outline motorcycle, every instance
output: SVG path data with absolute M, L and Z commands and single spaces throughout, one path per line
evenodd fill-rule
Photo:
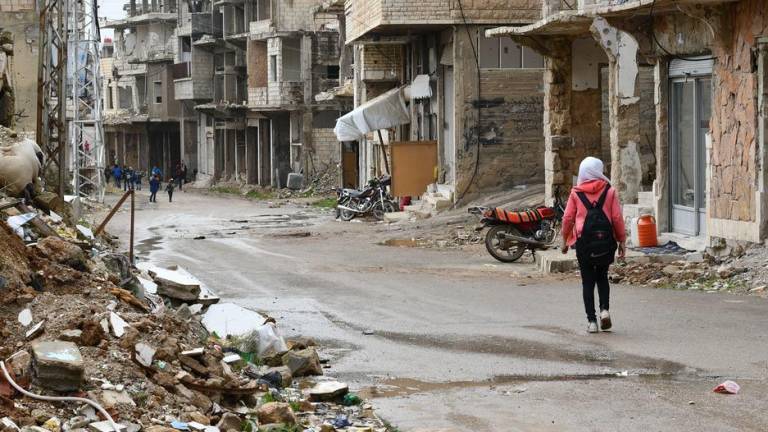
M 361 216 L 369 213 L 378 220 L 383 220 L 385 213 L 399 211 L 399 206 L 387 192 L 387 188 L 391 183 L 391 176 L 383 176 L 383 177 L 369 181 L 367 187 L 361 191 L 356 189 L 340 188 L 335 189 L 337 196 L 336 215 L 345 221 L 349 221 L 357 216 Z
M 501 262 L 510 263 L 519 260 L 527 249 L 535 255 L 535 250 L 545 250 L 554 244 L 561 226 L 565 208 L 559 193 L 555 190 L 555 204 L 551 207 L 542 206 L 535 208 L 508 210 L 502 208 L 474 207 L 468 209 L 469 213 L 482 217 L 483 228 L 490 227 L 485 238 L 485 245 L 488 252 L 496 259 Z

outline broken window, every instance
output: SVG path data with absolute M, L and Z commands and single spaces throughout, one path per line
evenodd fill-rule
M 107 81 L 107 86 L 106 97 L 104 102 L 105 108 L 110 110 L 114 108 L 113 95 L 113 82 L 111 79 Z
M 186 63 L 191 61 L 191 37 L 186 36 L 184 37 L 180 37 L 179 40 L 180 55 L 180 59 L 182 63 Z
M 129 86 L 118 86 L 118 109 L 132 109 L 132 98 L 133 88 Z
M 162 102 L 162 82 L 160 81 L 154 81 L 153 84 L 153 90 L 154 100 L 155 104 L 161 104 Z
M 331 66 L 326 66 L 326 78 L 331 79 L 339 79 L 340 73 L 340 69 L 338 65 L 329 65 Z
M 271 0 L 257 0 L 256 8 L 256 20 L 259 21 L 264 20 L 271 19 Z
M 293 39 L 286 38 L 282 40 L 283 45 L 282 48 L 283 72 L 282 81 L 301 81 L 301 40 L 297 38 Z
M 542 56 L 534 50 L 516 43 L 511 38 L 507 37 L 496 38 L 496 37 L 489 38 L 481 36 L 478 42 L 478 54 L 480 67 L 484 69 L 517 69 L 522 68 L 527 69 L 544 68 L 544 61 Z

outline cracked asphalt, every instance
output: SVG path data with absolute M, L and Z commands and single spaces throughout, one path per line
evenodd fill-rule
M 768 431 L 768 343 L 768 304 L 763 298 L 621 286 L 614 286 L 611 300 L 615 331 L 588 336 L 577 278 L 543 277 L 529 264 L 501 265 L 477 246 L 462 251 L 381 246 L 381 240 L 399 237 L 396 228 L 380 224 L 335 222 L 329 211 L 293 204 L 271 209 L 266 203 L 190 192 L 176 192 L 174 203 L 149 204 L 141 192 L 137 198 L 137 256 L 162 265 L 181 264 L 217 291 L 221 298 L 276 317 L 284 334 L 313 336 L 323 347 L 321 355 L 332 359 L 328 374 L 349 382 L 352 388 L 372 400 L 380 415 L 403 431 Z M 120 211 L 107 229 L 127 243 L 128 211 Z M 738 395 L 716 395 L 711 389 L 724 379 L 736 380 L 743 388 Z

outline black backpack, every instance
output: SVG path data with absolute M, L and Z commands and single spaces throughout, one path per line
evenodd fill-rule
M 617 243 L 614 234 L 611 222 L 603 210 L 604 205 L 610 185 L 607 185 L 596 203 L 590 203 L 584 192 L 578 192 L 577 195 L 587 210 L 587 214 L 584 223 L 581 235 L 576 244 L 577 253 L 581 259 L 586 260 L 595 265 L 609 265 L 614 261 L 614 257 L 617 247 Z

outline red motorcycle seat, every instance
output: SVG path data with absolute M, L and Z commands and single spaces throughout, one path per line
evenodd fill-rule
M 553 209 L 546 207 L 541 207 L 534 209 L 527 209 L 511 211 L 501 208 L 494 209 L 494 214 L 496 218 L 502 221 L 517 224 L 535 222 L 554 217 L 555 214 Z

